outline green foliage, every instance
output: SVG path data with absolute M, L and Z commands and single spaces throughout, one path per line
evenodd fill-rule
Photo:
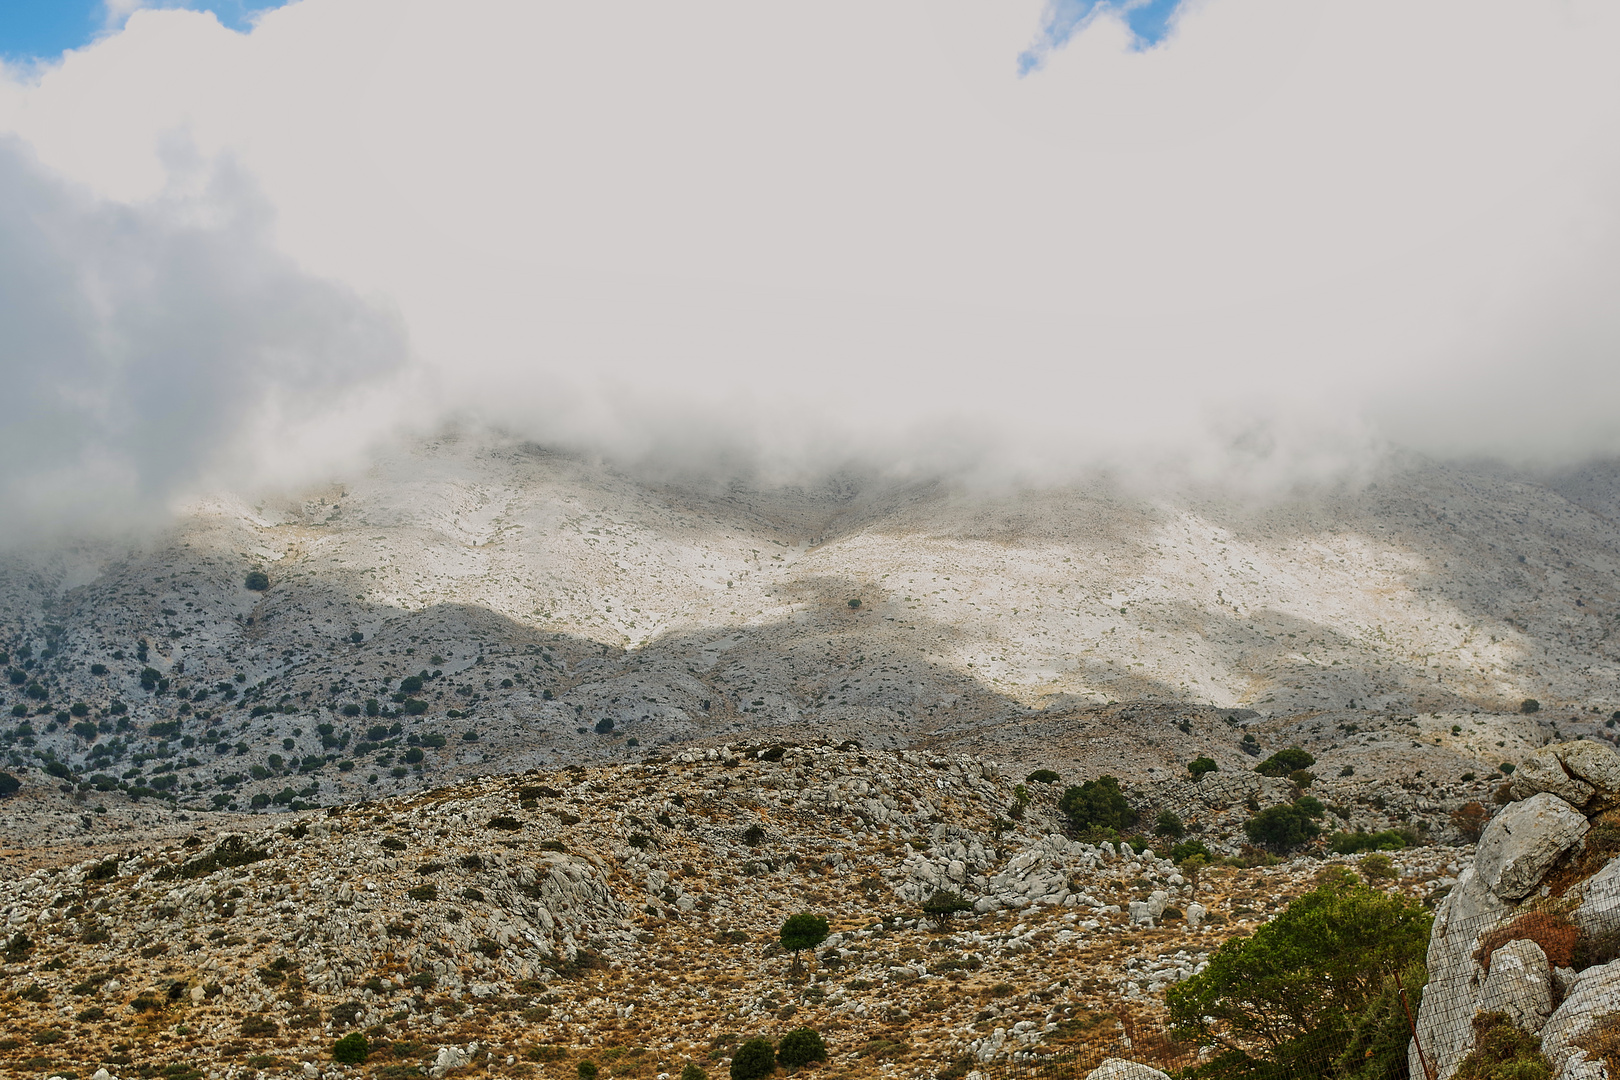
M 1297 770 L 1307 769 L 1316 762 L 1313 756 L 1296 745 L 1280 751 L 1272 755 L 1256 767 L 1255 771 L 1263 775 L 1273 777 L 1283 777 Z
M 1320 1076 L 1320 1062 L 1343 1056 L 1353 1044 L 1381 1048 L 1393 1027 L 1385 997 L 1387 973 L 1419 967 L 1427 948 L 1431 917 L 1418 903 L 1371 888 L 1346 870 L 1330 871 L 1316 889 L 1300 897 L 1250 937 L 1228 940 L 1216 950 L 1204 971 L 1166 992 L 1172 1022 L 1179 1036 L 1225 1050 L 1198 1072 L 1201 1078 Z
M 229 836 L 220 842 L 210 854 L 179 864 L 161 868 L 153 876 L 159 880 L 189 880 L 206 876 L 220 869 L 239 867 L 270 858 L 267 850 L 250 847 L 245 837 Z
M 596 1080 L 599 1074 L 599 1068 L 594 1062 L 587 1060 L 581 1060 L 576 1067 L 576 1073 L 579 1080 Z
M 1463 1060 L 1453 1075 L 1453 1080 L 1548 1080 L 1553 1075 L 1550 1063 L 1540 1050 L 1539 1039 L 1515 1025 L 1507 1014 L 1500 1012 L 1476 1014 L 1472 1021 L 1475 1034 L 1474 1048 Z
M 1206 864 L 1215 857 L 1201 840 L 1194 839 L 1178 843 L 1171 848 L 1170 855 L 1171 860 L 1178 865 L 1195 856 L 1200 856 L 1206 860 Z
M 743 1043 L 733 1055 L 729 1071 L 731 1080 L 759 1080 L 772 1074 L 776 1066 L 775 1051 L 769 1039 L 757 1038 Z
M 615 721 L 611 718 L 603 718 L 596 723 L 595 730 L 598 734 L 608 734 L 615 728 Z
M 958 913 L 972 910 L 974 905 L 955 890 L 940 889 L 935 892 L 922 903 L 923 912 L 932 917 L 946 920 Z
M 1178 839 L 1186 834 L 1186 826 L 1180 817 L 1172 811 L 1164 810 L 1158 814 L 1154 829 L 1155 835 Z
M 1328 847 L 1337 854 L 1353 854 L 1366 851 L 1389 851 L 1403 849 L 1413 842 L 1414 837 L 1402 831 L 1390 829 L 1372 833 L 1361 830 L 1350 832 L 1341 831 L 1333 833 L 1329 840 Z
M 1385 979 L 1378 993 L 1351 1023 L 1348 1041 L 1334 1064 L 1334 1076 L 1347 1080 L 1387 1080 L 1408 1075 L 1408 1056 L 1411 1034 L 1406 1008 L 1400 997 L 1400 989 L 1404 987 L 1414 1017 L 1427 976 L 1426 970 L 1420 962 L 1408 968 L 1398 985 L 1393 977 Z
M 1377 851 L 1366 856 L 1359 862 L 1358 867 L 1363 875 L 1370 881 L 1375 880 L 1391 880 L 1398 877 L 1398 871 L 1393 862 L 1388 856 Z
M 688 1062 L 683 1069 L 678 1080 L 708 1080 L 708 1074 L 695 1063 Z
M 1265 846 L 1279 852 L 1297 849 L 1321 833 L 1308 810 L 1295 805 L 1284 804 L 1267 808 L 1245 822 L 1244 830 L 1251 842 Z
M 1218 771 L 1218 765 L 1213 759 L 1207 756 L 1201 756 L 1186 764 L 1194 782 L 1201 780 L 1206 774 Z
M 791 915 L 784 923 L 780 931 L 779 939 L 783 948 L 796 953 L 807 948 L 814 948 L 824 942 L 829 935 L 830 929 L 827 917 L 806 912 Z
M 370 1054 L 370 1047 L 367 1037 L 362 1032 L 353 1032 L 337 1040 L 332 1046 L 332 1056 L 335 1061 L 342 1064 L 358 1064 L 364 1062 Z
M 777 1059 L 783 1066 L 794 1068 L 816 1061 L 826 1061 L 828 1057 L 827 1047 L 821 1036 L 811 1028 L 801 1028 L 789 1032 L 783 1036 L 777 1049 Z
M 256 570 L 247 574 L 244 584 L 247 589 L 255 591 L 266 591 L 270 586 L 270 581 L 266 572 Z
M 1136 815 L 1125 798 L 1117 779 L 1111 776 L 1102 776 L 1095 780 L 1088 780 L 1080 785 L 1067 788 L 1058 803 L 1058 808 L 1068 815 L 1074 827 L 1081 831 L 1093 829 L 1125 829 L 1135 823 Z
M 1538 699 L 1528 698 L 1521 702 L 1520 711 L 1523 714 L 1533 714 L 1539 711 L 1541 706 Z
M 1026 778 L 1026 782 L 1034 783 L 1049 784 L 1058 782 L 1061 778 L 1057 772 L 1049 769 L 1038 769 L 1029 774 Z
M 16 777 L 9 773 L 0 771 L 0 798 L 10 796 L 20 789 L 21 783 Z

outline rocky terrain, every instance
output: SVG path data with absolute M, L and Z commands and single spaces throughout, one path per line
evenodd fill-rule
M 1143 780 L 1176 778 L 1190 758 L 1207 754 L 1228 770 L 1296 742 L 1318 757 L 1318 773 L 1409 784 L 1482 776 L 1556 738 L 1614 738 L 1620 537 L 1609 514 L 1620 496 L 1614 468 L 1596 465 L 1561 480 L 1426 462 L 1391 462 L 1374 482 L 1251 505 L 1201 496 L 1137 496 L 1099 479 L 1086 486 L 998 494 L 866 478 L 795 487 L 642 479 L 521 444 L 444 437 L 382 459 L 367 473 L 291 500 L 215 498 L 193 505 L 162 535 L 6 554 L 0 567 L 0 765 L 31 784 L 69 782 L 95 797 L 66 816 L 7 822 L 27 842 L 94 842 L 101 818 L 156 827 L 152 812 L 247 811 L 353 802 L 486 773 L 618 760 L 760 733 L 984 755 L 1009 764 Z
M 446 788 L 273 818 L 32 872 L 0 885 L 0 916 L 7 938 L 0 988 L 7 1019 L 0 1076 L 268 1076 L 573 1075 L 577 1061 L 594 1060 L 608 1077 L 655 1077 L 697 1062 L 719 1076 L 738 1041 L 810 1024 L 830 1040 L 825 1076 L 999 1075 L 1026 1055 L 1076 1051 L 1082 1064 L 1122 1055 L 1173 1066 L 1190 1058 L 1162 1035 L 1162 989 L 1192 974 L 1215 944 L 1272 914 L 1313 883 L 1322 861 L 1206 869 L 1195 887 L 1163 855 L 1068 840 L 1043 784 L 1018 822 L 1006 818 L 1018 780 L 984 759 L 832 744 L 747 743 L 680 752 L 667 759 L 464 781 Z M 1467 847 L 1434 846 L 1398 852 L 1395 887 L 1417 898 L 1442 894 L 1471 863 Z M 1286 785 L 1249 774 L 1183 797 L 1196 834 L 1218 845 L 1232 830 L 1193 809 L 1249 796 L 1277 802 Z M 803 909 L 827 915 L 832 935 L 796 971 L 775 940 L 784 918 Z M 365 1066 L 335 1066 L 331 1043 L 349 1031 L 365 1031 L 374 1050 Z M 974 908 L 945 921 L 924 917 L 919 903 L 942 888 L 958 889 Z M 1132 790 L 1146 812 L 1169 793 Z

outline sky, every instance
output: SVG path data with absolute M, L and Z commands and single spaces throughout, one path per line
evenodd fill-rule
M 506 0 L 300 0 L 264 9 L 94 8 L 76 33 L 0 16 L 0 284 L 0 373 L 16 390 L 0 419 L 1 493 L 24 520 L 58 528 L 164 507 L 209 487 L 294 482 L 360 459 L 376 441 L 449 423 L 487 424 L 556 445 L 671 466 L 730 464 L 786 475 L 858 460 L 898 473 L 943 470 L 1043 483 L 1097 467 L 1268 486 L 1360 474 L 1391 447 L 1544 465 L 1620 453 L 1619 391 L 1620 6 L 1598 0 L 1025 0 L 761 5 L 740 0 L 536 4 Z

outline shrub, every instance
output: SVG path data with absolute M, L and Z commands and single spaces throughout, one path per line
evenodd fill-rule
M 1540 702 L 1536 699 L 1532 698 L 1528 698 L 1520 703 L 1520 712 L 1527 715 L 1537 713 L 1540 709 Z
M 772 1074 L 776 1066 L 775 1051 L 769 1039 L 757 1038 L 743 1043 L 737 1050 L 733 1056 L 729 1071 L 731 1080 L 759 1080 Z
M 1208 756 L 1201 756 L 1186 764 L 1192 778 L 1195 782 L 1201 780 L 1206 774 L 1218 771 L 1218 764 Z
M 816 1061 L 826 1061 L 828 1056 L 826 1044 L 817 1032 L 809 1028 L 801 1028 L 789 1032 L 783 1036 L 776 1051 L 777 1059 L 781 1064 L 789 1068 L 794 1068 Z
M 1410 845 L 1414 837 L 1404 832 L 1394 829 L 1371 833 L 1361 830 L 1354 832 L 1346 832 L 1342 831 L 1333 833 L 1328 842 L 1329 850 L 1339 854 L 1354 854 L 1366 851 L 1389 851 L 1402 849 Z
M 403 711 L 408 715 L 412 716 L 425 714 L 428 708 L 428 704 L 425 700 L 413 698 L 407 698 L 403 703 Z
M 332 1056 L 335 1062 L 346 1064 L 362 1064 L 370 1054 L 370 1047 L 366 1036 L 360 1032 L 353 1032 L 337 1040 L 332 1046 Z
M 973 909 L 973 904 L 955 890 L 942 889 L 935 892 L 922 903 L 922 910 L 926 915 L 947 921 L 955 914 Z
M 615 726 L 615 721 L 611 718 L 603 718 L 596 723 L 595 728 L 596 733 L 605 735 L 611 732 Z
M 1058 773 L 1049 769 L 1039 769 L 1030 773 L 1026 778 L 1026 782 L 1046 784 L 1056 783 L 1061 779 Z
M 1392 880 L 1398 877 L 1398 871 L 1393 861 L 1386 855 L 1379 852 L 1374 852 L 1361 859 L 1358 866 L 1363 876 L 1369 880 Z
M 1296 745 L 1280 751 L 1272 755 L 1256 767 L 1255 771 L 1263 775 L 1273 777 L 1283 777 L 1297 770 L 1307 769 L 1316 762 L 1313 756 Z
M 579 1080 L 596 1080 L 599 1074 L 599 1067 L 593 1062 L 589 1060 L 581 1060 L 576 1067 L 576 1074 Z
M 266 572 L 256 570 L 247 574 L 244 584 L 247 589 L 257 591 L 266 591 L 270 586 L 270 581 Z
M 1136 815 L 1125 798 L 1117 779 L 1111 776 L 1102 776 L 1095 780 L 1088 780 L 1080 785 L 1067 788 L 1059 801 L 1058 806 L 1069 818 L 1076 829 L 1082 831 L 1093 829 L 1124 829 L 1135 823 Z
M 1218 948 L 1203 971 L 1168 991 L 1166 998 L 1176 1035 L 1226 1049 L 1200 1070 L 1199 1077 L 1321 1075 L 1320 1061 L 1342 1055 L 1359 1028 L 1393 1029 L 1389 1009 L 1400 1007 L 1391 999 L 1384 1002 L 1384 1015 L 1369 1015 L 1380 1004 L 1389 971 L 1407 971 L 1420 963 L 1427 949 L 1431 917 L 1418 903 L 1371 888 L 1346 870 L 1329 871 L 1316 889 L 1294 900 L 1282 913 L 1247 938 L 1230 939 Z
M 1265 846 L 1279 852 L 1291 850 L 1302 846 L 1320 834 L 1320 829 L 1312 819 L 1308 811 L 1296 805 L 1277 805 L 1262 811 L 1245 823 L 1244 830 L 1251 842 Z
M 827 917 L 806 912 L 791 915 L 784 923 L 779 934 L 780 945 L 793 953 L 795 969 L 799 964 L 799 954 L 803 949 L 816 947 L 827 939 L 830 929 Z
M 0 798 L 4 798 L 13 794 L 20 789 L 21 785 L 19 780 L 10 773 L 0 771 Z
M 1175 844 L 1171 849 L 1170 856 L 1172 861 L 1178 865 L 1195 856 L 1201 856 L 1207 861 L 1213 861 L 1213 855 L 1201 840 L 1194 839 Z
M 1158 814 L 1154 830 L 1155 835 L 1178 839 L 1184 836 L 1186 832 L 1186 827 L 1181 818 L 1171 810 L 1164 810 Z
M 1490 819 L 1489 813 L 1483 805 L 1476 801 L 1471 801 L 1449 815 L 1450 821 L 1467 842 L 1476 842 L 1482 833 L 1483 829 Z
M 704 1070 L 694 1063 L 688 1062 L 685 1066 L 680 1074 L 679 1080 L 708 1080 L 708 1075 Z
M 1514 940 L 1531 940 L 1542 949 L 1548 960 L 1549 966 L 1555 968 L 1572 966 L 1573 957 L 1580 935 L 1580 929 L 1563 916 L 1544 912 L 1533 912 L 1516 917 L 1511 922 L 1484 935 L 1473 956 L 1488 974 L 1494 951 Z
M 1551 1065 L 1540 1049 L 1540 1040 L 1518 1027 L 1505 1012 L 1488 1012 L 1475 1015 L 1472 1022 L 1475 1035 L 1474 1048 L 1463 1060 L 1453 1075 L 1453 1080 L 1548 1080 L 1552 1075 Z

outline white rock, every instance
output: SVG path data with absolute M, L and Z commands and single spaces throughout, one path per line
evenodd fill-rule
M 1087 1074 L 1086 1080 L 1170 1080 L 1167 1074 L 1144 1064 L 1122 1059 L 1108 1058 L 1097 1068 Z
M 1588 1033 L 1597 1021 L 1620 1011 L 1620 960 L 1601 966 L 1587 969 L 1577 974 L 1566 998 L 1548 1019 L 1542 1030 L 1541 1050 L 1552 1063 L 1557 1080 L 1570 1080 L 1590 1074 L 1584 1069 L 1585 1053 L 1573 1044 Z
M 1552 986 L 1551 973 L 1545 953 L 1535 942 L 1519 938 L 1500 947 L 1491 956 L 1489 973 L 1481 987 L 1476 1012 L 1505 1012 L 1517 1026 L 1533 1034 L 1541 1032 L 1552 1012 Z
M 1590 827 L 1585 817 L 1558 796 L 1542 792 L 1506 808 L 1487 826 L 1479 842 L 1474 869 L 1495 894 L 1505 900 L 1518 900 L 1535 890 L 1545 873 L 1562 854 L 1580 840 Z
M 1195 901 L 1188 904 L 1185 910 L 1185 915 L 1187 923 L 1190 928 L 1197 929 L 1207 913 L 1207 907 Z
M 1513 775 L 1512 792 L 1515 798 L 1525 799 L 1539 793 L 1550 793 L 1577 807 L 1585 806 L 1596 792 L 1592 785 L 1567 773 L 1561 755 L 1562 746 L 1548 746 L 1537 750 L 1519 764 Z
M 1581 903 L 1570 917 L 1584 930 L 1591 933 L 1620 929 L 1620 858 L 1610 862 L 1581 886 Z

